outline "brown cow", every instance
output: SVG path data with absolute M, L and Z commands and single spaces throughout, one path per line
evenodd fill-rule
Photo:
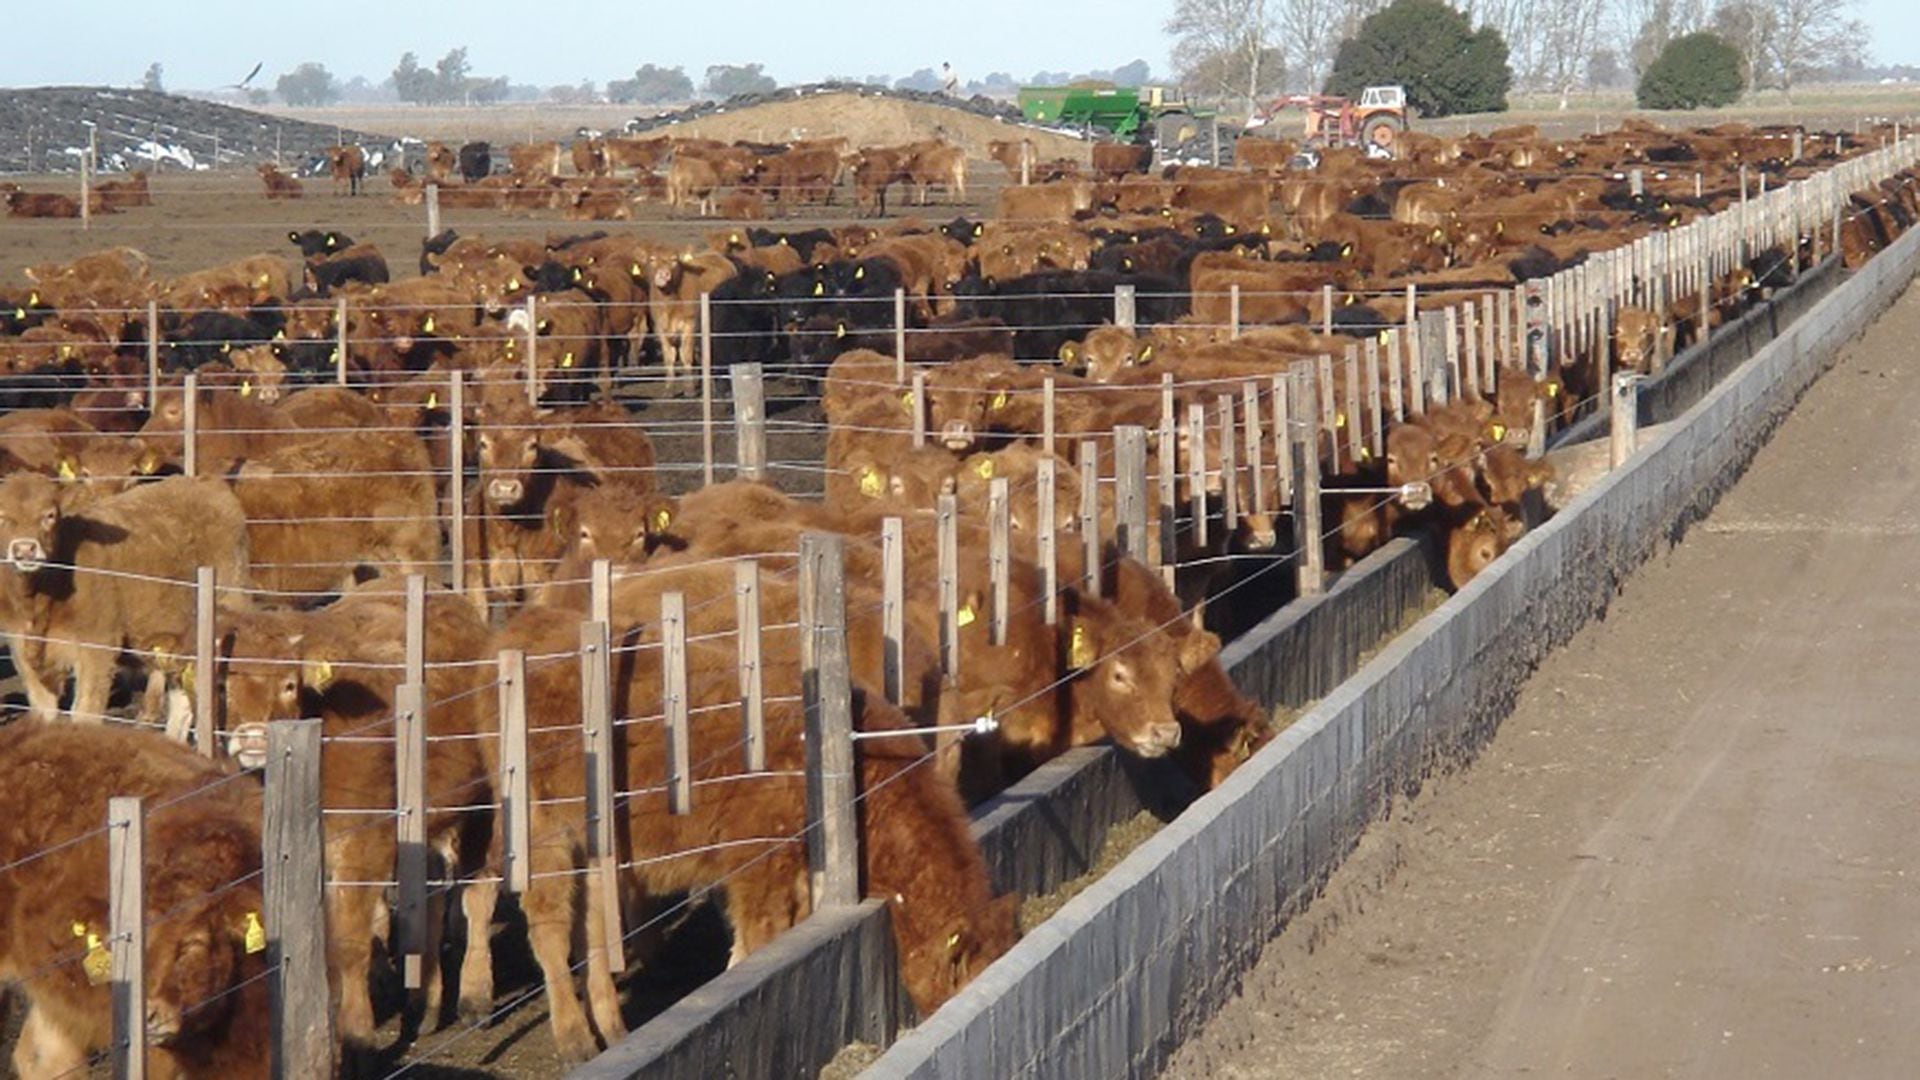
M 687 698 L 699 718 L 690 730 L 697 793 L 689 815 L 667 815 L 663 791 L 623 801 L 618 832 L 631 847 L 622 854 L 624 884 L 639 898 L 723 883 L 736 957 L 750 953 L 809 913 L 803 845 L 778 839 L 800 836 L 806 822 L 800 779 L 741 777 L 738 754 L 723 751 L 737 736 L 739 697 L 732 654 L 694 645 Z M 904 982 L 923 1015 L 932 1011 L 1013 942 L 1011 904 L 992 898 L 984 864 L 968 834 L 965 813 L 949 787 L 926 763 L 924 742 L 905 735 L 862 741 L 856 783 L 865 794 L 864 889 L 891 902 Z M 522 899 L 535 954 L 542 968 L 554 1033 L 563 1059 L 584 1060 L 598 1051 L 595 1035 L 610 1043 L 625 1031 L 604 950 L 590 948 L 587 968 L 592 1025 L 573 988 L 570 956 L 576 935 L 600 916 L 599 890 L 589 889 L 582 905 L 575 879 L 586 824 L 577 804 L 584 775 L 576 723 L 580 708 L 580 667 L 564 660 L 528 668 L 530 756 L 543 764 L 533 769 L 533 885 Z M 802 763 L 798 670 L 771 666 L 765 671 L 768 767 L 784 776 Z M 510 624 L 500 644 L 537 655 L 578 649 L 579 614 L 536 607 Z M 623 665 L 613 691 L 618 717 L 657 715 L 661 674 L 658 648 L 641 648 Z M 661 784 L 666 768 L 660 739 L 628 737 L 622 775 L 637 788 Z M 867 731 L 899 730 L 906 722 L 877 695 L 859 688 L 854 695 L 855 727 Z
M 77 218 L 81 216 L 81 209 L 77 200 L 63 194 L 13 191 L 5 194 L 4 199 L 9 216 L 20 218 Z
M 558 178 L 561 173 L 561 163 L 566 152 L 560 143 L 553 141 L 517 144 L 508 147 L 510 170 L 515 176 L 530 179 Z
M 1037 183 L 1029 186 L 1004 188 L 999 194 L 997 216 L 1002 222 L 1017 223 L 1046 222 L 1070 222 L 1080 213 L 1090 210 L 1093 206 L 1094 186 L 1086 181 L 1069 180 L 1055 183 Z
M 362 148 L 356 144 L 344 144 L 329 148 L 326 151 L 335 196 L 341 195 L 343 186 L 350 195 L 357 196 L 366 173 L 366 157 Z
M 0 816 L 9 822 L 0 839 L 0 929 L 0 967 L 28 1008 L 12 1057 L 14 1074 L 28 1079 L 87 1074 L 90 1059 L 111 1046 L 111 960 L 108 843 L 103 829 L 109 796 L 146 799 L 144 923 L 146 938 L 144 1031 L 134 1035 L 145 1051 L 149 1075 L 192 1078 L 267 1077 L 269 1068 L 267 933 L 259 873 L 261 801 L 258 785 L 232 782 L 233 771 L 152 732 L 18 720 L 0 730 L 0 759 L 7 762 L 8 782 L 0 787 Z
M 244 589 L 249 579 L 247 538 L 240 504 L 221 482 L 175 478 L 139 486 L 68 512 L 68 495 L 56 481 L 33 473 L 15 473 L 0 482 L 0 539 L 5 539 L 8 566 L 0 571 L 0 615 L 34 715 L 50 719 L 58 715 L 61 692 L 71 676 L 74 688 L 72 716 L 94 722 L 105 716 L 116 661 L 123 650 L 144 662 L 183 652 L 194 628 L 194 582 L 199 566 L 212 566 L 220 583 Z
M 417 436 L 406 432 L 341 431 L 308 433 L 299 441 L 246 461 L 232 477 L 233 490 L 245 510 L 256 584 L 262 589 L 284 594 L 283 603 L 304 604 L 348 587 L 364 575 L 434 574 L 441 552 L 435 487 L 427 451 Z
M 1139 174 L 1147 172 L 1152 160 L 1152 148 L 1146 145 L 1107 143 L 1096 143 L 1091 150 L 1091 160 L 1093 171 L 1098 179 L 1116 181 L 1130 174 Z
M 714 192 L 721 184 L 721 175 L 714 163 L 703 157 L 677 153 L 669 166 L 667 181 L 667 199 L 670 206 L 678 210 L 690 203 L 697 204 L 699 216 L 708 217 L 713 213 Z
M 251 612 L 223 621 L 225 729 L 233 755 L 249 765 L 265 758 L 265 725 L 271 721 L 318 716 L 329 739 L 323 749 L 326 860 L 330 881 L 362 883 L 329 885 L 327 900 L 329 965 L 339 1038 L 351 1047 L 364 1046 L 375 1034 L 370 990 L 371 942 L 382 934 L 383 890 L 364 883 L 388 880 L 395 868 L 394 829 L 366 827 L 370 817 L 391 815 L 395 802 L 392 712 L 405 661 L 406 609 L 403 593 L 389 583 L 377 582 L 356 589 L 328 608 L 314 612 Z M 433 591 L 426 600 L 428 738 L 436 740 L 425 761 L 429 843 L 456 876 L 465 877 L 485 861 L 490 838 L 491 812 L 447 809 L 488 805 L 493 797 L 482 753 L 468 734 L 493 728 L 492 666 L 470 662 L 491 657 L 489 632 L 465 603 L 450 593 Z M 487 940 L 494 890 L 470 887 L 463 895 L 472 924 L 460 991 L 463 1008 L 485 1010 L 491 1005 L 491 961 Z M 423 956 L 428 1024 L 436 1021 L 441 994 L 438 966 L 438 919 L 430 912 Z

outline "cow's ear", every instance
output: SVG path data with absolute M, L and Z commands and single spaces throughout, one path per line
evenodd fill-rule
M 1182 639 L 1177 660 L 1180 673 L 1186 676 L 1198 671 L 1217 657 L 1222 645 L 1217 635 L 1209 631 L 1200 630 L 1188 634 Z

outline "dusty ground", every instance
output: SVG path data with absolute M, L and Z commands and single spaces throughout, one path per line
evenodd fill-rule
M 24 281 L 19 272 L 27 265 L 70 258 L 108 246 L 128 244 L 152 256 L 156 274 L 176 274 L 267 250 L 295 260 L 298 252 L 287 242 L 287 231 L 312 227 L 343 231 L 357 241 L 378 244 L 398 277 L 416 274 L 420 240 L 426 236 L 424 207 L 397 204 L 386 177 L 370 178 L 361 197 L 333 196 L 329 179 L 308 179 L 303 199 L 268 202 L 257 174 L 244 170 L 209 174 L 161 173 L 151 180 L 154 204 L 96 218 L 86 231 L 77 220 L 0 218 L 0 292 Z M 704 236 L 728 227 L 727 222 L 676 214 L 662 204 L 635 205 L 631 222 L 569 222 L 551 209 L 534 214 L 448 208 L 442 212 L 442 225 L 466 234 L 498 237 L 568 235 L 601 229 L 705 247 Z M 899 206 L 900 189 L 889 194 L 889 220 L 913 210 L 930 222 L 946 221 L 961 213 L 976 218 L 986 212 L 1006 174 L 998 164 L 977 162 L 970 167 L 969 199 L 957 203 L 936 192 L 927 208 Z M 832 205 L 796 205 L 793 217 L 764 223 L 774 228 L 802 228 L 856 221 L 847 190 L 840 191 Z M 71 176 L 15 178 L 26 190 L 78 193 L 77 180 Z
M 1609 612 L 1542 667 L 1483 756 L 1372 829 L 1307 914 L 1271 943 L 1237 999 L 1171 1062 L 1169 1077 L 1786 1076 L 1909 1076 L 1920 1050 L 1910 1006 L 1920 992 L 1913 928 L 1920 919 L 1920 836 L 1913 829 L 1920 747 L 1910 720 L 1920 672 L 1908 659 L 1920 608 L 1920 475 L 1909 464 L 1920 450 L 1920 368 L 1906 361 L 1920 328 L 1920 294 L 1911 293 L 1818 383 L 1711 518 L 1632 580 Z

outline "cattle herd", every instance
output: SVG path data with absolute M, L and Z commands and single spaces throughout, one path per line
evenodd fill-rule
M 320 717 L 328 977 L 343 1060 L 373 1046 L 382 969 L 418 956 L 424 1024 L 494 1015 L 492 940 L 524 925 L 562 1059 L 584 1060 L 624 1034 L 618 986 L 631 942 L 682 894 L 723 896 L 737 961 L 810 912 L 807 707 L 819 684 L 808 639 L 822 616 L 797 554 L 821 537 L 838 538 L 859 809 L 860 888 L 890 905 L 904 987 L 927 1015 L 1016 940 L 1013 897 L 994 895 L 966 810 L 1068 749 L 1104 740 L 1138 757 L 1171 759 L 1200 790 L 1215 785 L 1275 733 L 1220 667 L 1220 637 L 1288 600 L 1307 555 L 1346 567 L 1396 536 L 1431 535 L 1446 585 L 1461 587 L 1546 513 L 1546 434 L 1597 408 L 1613 371 L 1649 372 L 1821 259 L 1857 266 L 1914 221 L 1913 172 L 1778 196 L 1869 156 L 1882 138 L 1734 127 L 1678 133 L 1641 125 L 1566 142 L 1520 128 L 1454 140 L 1412 135 L 1397 163 L 1326 150 L 1304 170 L 1293 145 L 1243 138 L 1238 167 L 1147 171 L 1142 155 L 1102 152 L 1092 173 L 1010 141 L 991 150 L 1009 174 L 994 214 L 776 230 L 742 221 L 850 192 L 855 213 L 884 214 L 888 187 L 964 198 L 966 155 L 942 141 L 853 150 L 842 139 L 776 147 L 657 137 L 515 147 L 498 177 L 485 147 L 431 147 L 425 177 L 395 175 L 402 196 L 607 218 L 652 197 L 728 218 L 701 250 L 623 230 L 527 241 L 440 234 L 423 243 L 416 271 L 333 229 L 293 229 L 279 252 L 161 279 L 140 251 L 113 247 L 0 285 L 1 618 L 27 714 L 0 729 L 0 920 L 0 972 L 30 1009 L 13 1057 L 22 1077 L 61 1075 L 109 1046 L 107 797 L 147 799 L 145 1037 L 154 1067 L 196 1077 L 263 1073 L 270 1042 L 259 769 L 273 721 Z M 766 484 L 763 462 L 691 490 L 665 484 L 654 432 L 636 415 L 717 368 L 788 380 L 823 447 L 818 499 Z M 407 834 L 426 838 L 430 904 L 401 914 Z M 405 747 L 416 729 L 425 746 L 418 820 L 409 820 Z M 334 157 L 341 194 L 356 190 L 363 167 L 349 146 Z M 736 430 L 780 422 L 736 394 Z M 300 196 L 300 182 L 262 165 L 269 198 Z M 450 986 L 439 965 L 447 930 L 465 943 Z M 7 206 L 22 217 L 53 196 L 10 189 Z M 94 197 L 148 200 L 144 176 Z M 1680 240 L 1727 234 L 1726 254 Z M 1542 283 L 1578 280 L 1592 286 L 1572 298 Z

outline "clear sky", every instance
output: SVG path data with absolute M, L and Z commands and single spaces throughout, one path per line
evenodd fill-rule
M 829 75 L 905 75 L 950 59 L 964 81 L 1002 70 L 1020 79 L 1041 70 L 1110 69 L 1140 56 L 1164 72 L 1167 46 L 1161 30 L 1172 0 L 669 0 L 564 0 L 560 2 L 476 0 L 455 4 L 425 0 L 299 0 L 287 4 L 264 0 L 91 0 L 83 5 L 22 1 L 9 5 L 0 86 L 67 83 L 135 85 L 149 62 L 162 62 L 169 87 L 205 90 L 236 81 L 258 61 L 266 63 L 259 82 L 270 88 L 274 77 L 305 60 L 321 61 L 343 80 L 361 74 L 378 83 L 408 49 L 430 62 L 454 46 L 467 45 L 473 74 L 542 85 L 625 77 L 642 62 L 684 67 L 697 83 L 707 64 L 761 62 L 782 82 L 814 80 Z M 1872 28 L 1871 54 L 1880 62 L 1920 64 L 1920 4 L 1913 0 L 1860 0 L 1859 12 Z

